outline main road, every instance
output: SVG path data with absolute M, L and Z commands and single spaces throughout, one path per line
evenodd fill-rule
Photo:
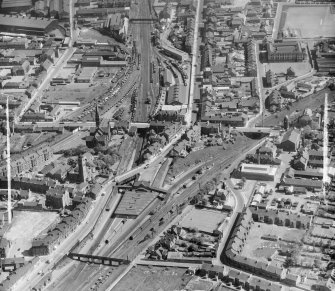
M 108 195 L 112 193 L 112 189 L 114 185 L 110 180 L 102 189 L 108 194 L 103 196 L 99 196 L 92 206 L 88 214 L 78 227 L 73 234 L 69 236 L 49 255 L 42 257 L 40 261 L 35 266 L 28 274 L 24 276 L 14 285 L 13 290 L 21 291 L 22 290 L 27 290 L 31 289 L 26 286 L 30 286 L 31 288 L 37 284 L 41 278 L 39 274 L 42 272 L 46 273 L 52 270 L 55 264 L 65 256 L 78 241 L 86 237 L 100 217 L 103 215 L 106 203 L 108 202 L 113 203 L 113 199 L 116 200 L 118 196 L 111 197 Z
M 31 97 L 29 101 L 23 108 L 19 115 L 13 121 L 17 124 L 25 113 L 30 107 L 36 99 L 36 98 L 42 94 L 44 90 L 48 87 L 52 78 L 55 77 L 58 72 L 59 72 L 63 65 L 67 63 L 67 62 L 73 54 L 75 52 L 76 48 L 71 47 L 71 48 L 66 49 L 63 54 L 58 60 L 55 65 L 51 68 L 46 77 L 38 88 L 35 92 Z
M 191 72 L 190 87 L 189 94 L 188 107 L 187 112 L 185 118 L 188 128 L 189 127 L 191 126 L 192 118 L 192 113 L 194 96 L 195 84 L 195 77 L 197 69 L 197 65 L 198 39 L 199 24 L 200 12 L 200 8 L 202 4 L 203 0 L 198 0 L 197 3 L 197 8 L 195 17 L 194 38 L 192 49 L 192 55 Z
M 150 22 L 145 21 L 134 24 L 135 32 L 137 39 L 137 50 L 141 57 L 140 72 L 141 77 L 140 84 L 141 84 L 138 98 L 137 103 L 137 107 L 135 116 L 134 120 L 138 122 L 147 122 L 149 114 L 148 106 L 146 103 L 147 98 L 151 96 L 150 71 L 151 58 L 153 54 L 152 51 L 151 37 L 152 25 Z M 137 18 L 142 19 L 147 19 L 151 18 L 150 7 L 150 0 L 143 0 L 145 1 L 140 1 L 136 8 L 135 4 L 133 9 L 138 9 L 138 14 Z M 151 102 L 152 105 L 156 102 Z

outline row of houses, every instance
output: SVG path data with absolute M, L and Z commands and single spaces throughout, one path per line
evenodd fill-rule
M 258 261 L 241 255 L 245 243 L 249 234 L 253 221 L 256 221 L 275 224 L 282 226 L 289 227 L 303 228 L 305 229 L 309 227 L 311 220 L 309 216 L 297 214 L 293 214 L 282 212 L 253 208 L 247 208 L 241 213 L 239 215 L 235 223 L 235 227 L 229 237 L 229 239 L 222 254 L 223 262 L 239 269 L 241 269 L 256 275 L 270 279 L 274 281 L 281 281 L 294 286 L 298 283 L 298 276 L 291 274 L 288 275 L 282 267 L 272 262 L 270 263 L 266 263 L 262 261 Z M 243 284 L 245 285 L 246 279 Z
M 143 152 L 143 157 L 146 161 L 158 153 L 163 148 L 165 144 L 169 143 L 178 132 L 179 132 L 183 125 L 181 122 L 177 122 L 173 123 L 174 122 L 156 121 L 151 121 L 150 124 L 150 131 L 148 134 L 148 142 Z
M 275 282 L 270 281 L 259 277 L 254 276 L 239 270 L 231 269 L 226 273 L 224 273 L 224 268 L 220 266 L 217 266 L 209 264 L 202 264 L 200 268 L 196 272 L 196 274 L 202 277 L 207 276 L 208 278 L 215 279 L 217 278 L 222 281 L 226 283 L 231 283 L 237 287 L 241 287 L 246 290 L 269 291 L 280 291 L 283 289 L 281 285 Z
M 77 205 L 75 209 L 71 213 L 71 215 L 62 219 L 59 224 L 56 225 L 55 228 L 48 232 L 48 234 L 42 237 L 35 238 L 32 242 L 32 246 L 30 250 L 32 256 L 41 256 L 50 254 L 54 250 L 57 245 L 61 243 L 64 239 L 74 231 L 79 224 L 83 221 L 87 214 L 90 208 L 92 203 L 92 199 L 86 198 L 81 204 Z
M 3 280 L 0 284 L 0 291 L 6 291 L 11 290 L 11 289 L 16 283 L 19 280 L 30 270 L 38 263 L 40 259 L 36 257 L 32 259 L 32 260 L 24 262 L 25 263 L 19 265 L 21 266 L 7 276 L 5 280 Z
M 11 160 L 11 172 L 12 176 L 15 176 L 25 172 L 27 172 L 38 169 L 44 165 L 53 158 L 53 150 L 48 146 L 39 149 L 35 152 L 28 153 L 25 155 L 19 155 Z M 5 161 L 0 161 L 0 176 L 7 176 L 7 165 Z

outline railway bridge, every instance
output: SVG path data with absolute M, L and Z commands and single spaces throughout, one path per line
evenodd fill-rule
M 116 258 L 112 258 L 108 257 L 98 256 L 83 254 L 73 253 L 69 253 L 68 256 L 70 258 L 78 261 L 91 263 L 103 265 L 112 266 L 126 265 L 130 264 L 130 261 L 128 260 Z
M 130 22 L 133 23 L 153 23 L 158 22 L 158 18 L 130 18 Z

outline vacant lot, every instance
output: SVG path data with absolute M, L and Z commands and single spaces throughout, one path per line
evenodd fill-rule
M 209 232 L 211 232 L 218 228 L 218 227 L 224 220 L 227 216 L 227 214 L 223 212 L 213 210 L 199 209 L 194 208 L 189 212 L 188 212 L 186 216 L 179 222 L 180 226 L 187 228 L 196 228 L 200 231 Z
M 62 86 L 51 86 L 48 92 L 44 93 L 43 101 L 47 102 L 68 101 L 75 101 L 80 102 L 81 107 L 82 106 L 90 102 L 93 98 L 98 97 L 103 94 L 107 92 L 109 86 L 104 86 L 100 84 L 97 86 L 92 86 L 88 83 L 75 83 Z
M 244 256 L 256 259 L 262 259 L 266 262 L 268 257 L 272 256 L 276 250 L 280 248 L 280 241 L 276 242 L 271 242 L 260 238 L 264 235 L 275 235 L 283 240 L 295 241 L 298 242 L 302 240 L 305 230 L 301 230 L 292 228 L 288 228 L 270 224 L 260 223 L 255 222 L 252 226 L 249 233 L 248 237 L 242 252 L 242 256 Z
M 335 35 L 334 31 L 335 23 L 335 14 L 331 14 L 330 9 L 330 5 L 320 6 L 310 6 L 304 7 L 298 6 L 289 6 L 283 7 L 283 12 L 281 17 L 280 26 L 280 30 L 284 29 L 288 29 L 297 31 L 297 36 L 304 38 L 316 38 L 321 36 L 324 37 L 332 37 Z
M 31 245 L 31 240 L 38 235 L 43 231 L 57 219 L 58 214 L 54 212 L 38 212 L 22 211 L 14 212 L 12 224 L 9 230 L 5 233 L 5 238 L 11 241 L 11 247 L 8 254 L 8 257 L 12 257 L 17 256 L 21 257 L 23 251 L 30 249 Z
M 162 290 L 166 291 L 173 290 L 178 290 L 182 289 L 188 283 L 192 276 L 185 274 L 186 269 L 176 268 L 147 267 L 147 266 L 137 266 L 132 269 L 112 290 L 119 291 L 145 291 Z
M 80 31 L 79 37 L 85 39 L 93 39 L 98 41 L 99 42 L 103 42 L 107 43 L 108 42 L 112 44 L 120 44 L 112 38 L 108 36 L 102 34 L 96 30 L 94 29 L 86 28 L 82 28 Z

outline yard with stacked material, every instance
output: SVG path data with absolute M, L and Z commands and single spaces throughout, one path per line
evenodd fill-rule
M 186 275 L 186 269 L 178 268 L 158 267 L 136 266 L 112 289 L 118 291 L 122 291 L 126 290 L 131 291 L 141 291 L 164 290 L 179 290 L 184 288 L 191 279 L 191 275 Z

